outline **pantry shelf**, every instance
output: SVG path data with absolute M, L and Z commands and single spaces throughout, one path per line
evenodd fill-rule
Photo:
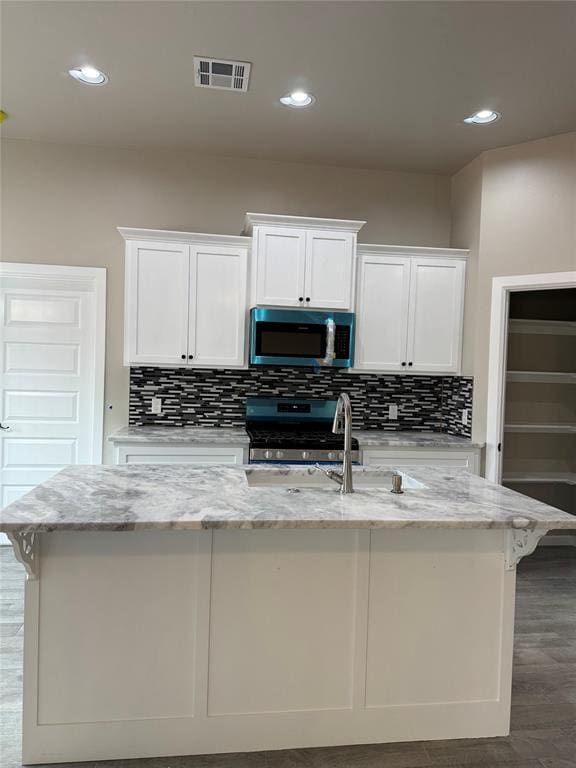
M 551 434 L 576 434 L 576 424 L 541 423 L 531 424 L 525 424 L 507 423 L 504 428 L 506 432 L 520 433 Z
M 576 322 L 568 321 L 535 320 L 531 319 L 511 319 L 509 325 L 510 333 L 514 333 L 544 335 L 564 335 L 569 336 L 576 335 Z
M 576 383 L 576 373 L 568 372 L 531 371 L 530 371 L 507 371 L 507 382 L 514 382 L 539 383 L 552 383 L 565 384 Z

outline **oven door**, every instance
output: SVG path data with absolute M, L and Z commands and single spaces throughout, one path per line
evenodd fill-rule
M 251 312 L 251 338 L 250 363 L 254 365 L 330 366 L 349 367 L 352 363 L 350 351 L 353 327 L 353 313 L 331 313 L 282 310 L 271 310 L 255 308 Z M 345 322 L 341 326 L 339 316 L 344 316 Z

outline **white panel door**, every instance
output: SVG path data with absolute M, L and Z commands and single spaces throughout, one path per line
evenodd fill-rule
M 148 242 L 130 242 L 127 249 L 125 304 L 126 326 L 125 349 L 125 364 L 142 365 L 148 364 L 183 365 L 188 358 L 188 300 L 189 248 L 188 244 Z
M 402 371 L 407 369 L 407 349 L 410 272 L 410 258 L 362 254 L 359 259 L 358 278 L 358 296 L 356 318 L 357 323 L 356 336 L 355 369 Z
M 412 264 L 410 294 L 410 310 L 408 340 L 408 369 L 412 372 L 421 372 L 456 373 L 460 370 L 465 263 L 457 260 L 430 258 L 414 258 Z
M 104 270 L 85 270 L 101 278 L 102 300 L 97 295 L 92 281 L 63 277 L 67 268 L 26 265 L 4 265 L 1 271 L 0 304 L 0 370 L 1 392 L 0 415 L 2 428 L 0 432 L 0 506 L 7 505 L 69 464 L 101 462 L 102 432 L 104 301 L 105 291 Z M 41 276 L 31 273 L 27 278 L 25 270 L 41 270 Z M 81 268 L 74 268 L 74 274 L 83 272 Z
M 305 256 L 305 247 L 306 243 L 305 232 L 289 228 L 273 227 L 259 227 L 257 235 L 256 291 L 257 304 L 276 306 L 302 306 L 304 302 Z
M 353 262 L 355 238 L 354 234 L 335 231 L 307 231 L 306 236 L 306 261 L 305 304 L 311 307 L 346 310 L 350 309 L 352 299 L 353 279 Z
M 190 250 L 190 286 L 188 360 L 189 364 L 201 366 L 243 366 L 245 355 L 247 249 L 222 246 L 191 246 Z

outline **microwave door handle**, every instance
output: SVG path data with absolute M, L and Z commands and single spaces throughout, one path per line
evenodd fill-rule
M 326 322 L 326 348 L 325 357 L 320 360 L 320 364 L 324 366 L 331 366 L 335 357 L 335 337 L 336 325 L 333 318 L 329 318 Z

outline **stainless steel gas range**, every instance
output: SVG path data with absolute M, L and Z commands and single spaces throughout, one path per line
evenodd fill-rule
M 249 462 L 313 464 L 340 462 L 343 458 L 343 435 L 331 432 L 336 408 L 336 400 L 314 400 L 283 398 L 247 398 L 246 411 L 246 429 L 250 439 L 249 454 Z M 358 441 L 352 437 L 352 461 L 359 463 L 359 450 Z

